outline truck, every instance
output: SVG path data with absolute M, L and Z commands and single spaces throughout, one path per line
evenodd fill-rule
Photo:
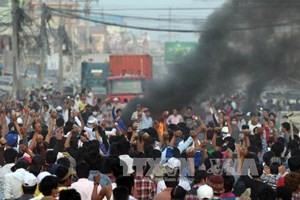
M 110 75 L 107 79 L 107 98 L 118 98 L 121 103 L 125 103 L 137 96 L 142 96 L 145 90 L 145 86 L 146 82 L 153 79 L 152 62 L 152 57 L 149 55 L 110 55 L 110 61 L 109 65 Z
M 81 87 L 84 88 L 91 87 L 91 88 L 95 95 L 95 99 L 100 97 L 102 98 L 106 97 L 106 80 L 109 75 L 109 63 L 100 63 L 86 62 L 82 62 L 81 67 Z

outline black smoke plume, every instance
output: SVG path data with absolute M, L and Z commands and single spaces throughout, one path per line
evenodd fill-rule
M 265 87 L 276 86 L 288 83 L 290 79 L 295 79 L 299 78 L 300 54 L 300 2 L 293 0 L 249 0 L 245 1 L 237 0 L 232 0 L 224 4 L 221 9 L 218 9 L 209 17 L 205 26 L 200 29 L 205 31 L 200 34 L 199 45 L 197 51 L 169 69 L 168 76 L 162 80 L 151 83 L 147 92 L 142 99 L 136 99 L 129 104 L 127 111 L 131 112 L 138 101 L 144 106 L 149 107 L 152 112 L 158 114 L 165 110 L 169 110 L 173 108 L 181 109 L 191 103 L 196 97 L 206 99 L 213 95 L 217 95 L 226 92 L 233 92 L 244 85 L 247 95 L 247 99 L 243 108 L 248 111 L 254 110 L 261 93 Z

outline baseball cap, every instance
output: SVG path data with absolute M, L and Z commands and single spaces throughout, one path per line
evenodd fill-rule
M 22 181 L 23 186 L 28 187 L 32 187 L 36 185 L 37 183 L 37 178 L 31 173 L 25 173 L 25 175 L 23 177 L 23 183 Z
M 119 99 L 116 97 L 112 99 L 114 100 L 112 101 L 117 101 L 118 103 Z
M 72 170 L 69 168 L 62 165 L 59 165 L 55 171 L 55 175 L 59 178 L 59 181 L 64 181 L 72 175 L 73 175 L 77 174 Z
M 93 116 L 89 117 L 87 122 L 90 124 L 96 123 L 97 121 L 98 120 L 94 117 Z
M 51 176 L 51 174 L 49 172 L 45 171 L 43 172 L 41 172 L 37 177 L 37 183 L 39 184 L 43 179 L 44 178 L 47 176 Z
M 197 195 L 200 200 L 205 199 L 205 198 L 208 199 L 212 199 L 214 195 L 213 189 L 209 186 L 205 184 L 205 185 L 200 186 L 197 190 Z
M 57 106 L 56 109 L 58 111 L 62 111 L 62 107 L 61 106 Z
M 20 118 L 17 118 L 17 123 L 19 124 L 23 124 L 23 122 L 22 118 L 18 117 Z
M 18 139 L 18 134 L 16 132 L 12 131 L 8 133 L 5 137 L 6 141 L 7 141 L 7 145 L 12 146 L 13 146 L 17 143 Z
M 173 157 L 171 158 L 170 158 L 166 164 L 163 165 L 166 166 L 167 166 L 172 169 L 179 168 L 181 167 L 181 163 L 179 159 Z

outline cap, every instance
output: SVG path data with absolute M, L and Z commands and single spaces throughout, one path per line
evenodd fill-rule
M 166 166 L 167 166 L 172 169 L 179 168 L 181 167 L 181 163 L 179 159 L 173 157 L 171 158 L 170 158 L 166 164 L 163 165 Z
M 63 153 L 59 152 L 58 152 L 57 156 L 57 160 L 64 157 Z
M 17 123 L 19 124 L 23 124 L 23 122 L 22 118 L 18 117 L 20 118 L 17 118 Z
M 37 183 L 37 178 L 31 173 L 25 173 L 25 175 L 23 177 L 23 186 L 28 187 L 32 187 L 36 185 Z
M 87 122 L 90 124 L 96 123 L 97 121 L 98 120 L 94 117 L 93 116 L 89 117 Z
M 229 132 L 229 128 L 226 126 L 224 126 L 221 130 L 222 133 L 228 133 Z
M 205 184 L 205 185 L 200 186 L 197 190 L 197 195 L 200 200 L 205 199 L 212 199 L 214 195 L 212 187 L 209 186 Z
M 120 100 L 116 97 L 112 99 L 114 100 L 113 101 L 119 102 L 118 101 Z
M 18 134 L 17 134 L 14 132 L 9 132 L 5 137 L 6 140 L 8 145 L 11 146 L 13 146 L 17 143 L 18 139 Z
M 62 107 L 61 106 L 57 106 L 56 109 L 58 111 L 62 111 Z
M 47 100 L 47 97 L 45 96 L 44 95 L 43 100 Z
M 51 176 L 51 174 L 49 172 L 45 171 L 43 172 L 41 172 L 37 177 L 37 183 L 39 184 L 42 180 L 43 178 L 47 176 Z
M 64 181 L 72 175 L 75 175 L 75 172 L 69 168 L 62 165 L 58 165 L 57 169 L 55 170 L 55 174 L 59 179 L 59 181 Z

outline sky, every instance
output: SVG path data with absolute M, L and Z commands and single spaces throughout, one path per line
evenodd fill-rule
M 158 18 L 163 20 L 145 20 L 124 18 L 124 22 L 128 25 L 132 25 L 144 27 L 148 27 L 162 29 L 160 28 L 174 29 L 178 29 L 199 30 L 207 17 L 224 3 L 226 0 L 153 0 L 149 1 L 143 0 L 98 0 L 92 0 L 91 12 L 99 13 L 103 12 L 105 13 L 118 15 Z M 154 41 L 158 40 L 169 41 L 167 40 L 176 41 L 197 41 L 200 35 L 196 33 L 179 33 L 157 32 L 147 31 L 150 39 Z M 138 30 L 126 30 L 141 34 L 146 31 Z M 147 9 L 152 9 L 153 7 L 160 10 L 144 10 Z M 178 10 L 178 8 L 188 8 L 183 10 Z M 186 19 L 192 19 L 187 22 Z M 85 0 L 77 0 L 83 2 Z M 139 8 L 143 8 L 142 10 L 138 10 Z M 185 20 L 177 20 L 182 18 Z M 173 20 L 169 21 L 170 17 Z

